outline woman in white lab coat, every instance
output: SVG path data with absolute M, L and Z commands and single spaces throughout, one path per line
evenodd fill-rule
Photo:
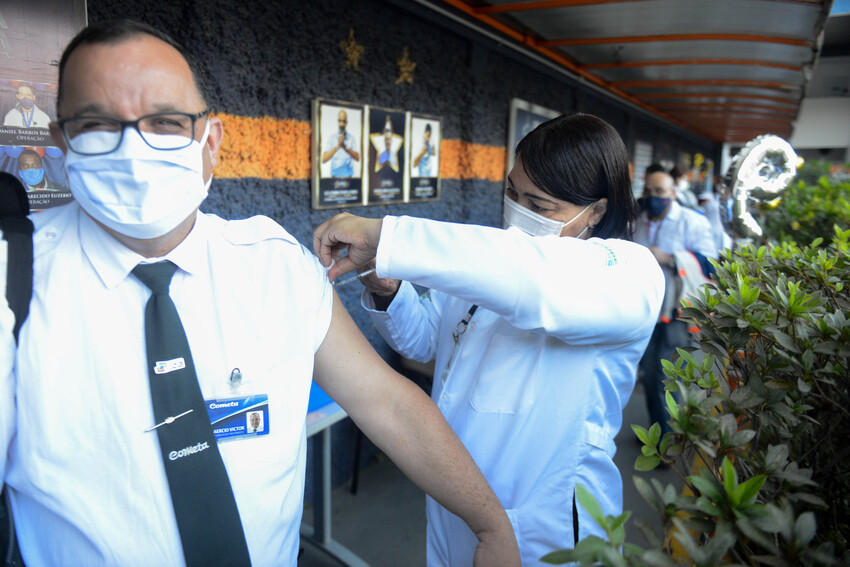
M 513 523 L 524 565 L 538 565 L 546 552 L 571 547 L 587 534 L 605 535 L 575 500 L 575 484 L 580 483 L 596 497 L 606 514 L 619 514 L 622 507 L 622 481 L 614 462 L 614 438 L 621 427 L 622 413 L 635 384 L 636 368 L 652 332 L 662 302 L 663 273 L 647 248 L 625 240 L 638 213 L 629 181 L 627 152 L 616 130 L 599 118 L 582 114 L 558 117 L 537 127 L 520 142 L 504 199 L 505 230 L 404 217 L 365 219 L 342 213 L 316 229 L 314 247 L 325 265 L 337 260 L 328 272 L 331 279 L 354 268 L 364 270 L 375 259 L 377 275 L 364 277 L 363 303 L 383 337 L 399 353 L 422 362 L 436 358 L 432 398 L 463 442 L 499 497 Z M 428 498 L 427 565 L 459 567 L 471 565 L 476 539 L 463 522 Z M 411 282 L 431 289 L 420 298 Z

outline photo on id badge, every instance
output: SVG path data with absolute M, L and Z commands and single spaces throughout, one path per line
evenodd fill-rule
M 216 439 L 221 442 L 269 434 L 268 395 L 253 395 L 249 396 L 222 399 L 206 400 L 207 409 Z

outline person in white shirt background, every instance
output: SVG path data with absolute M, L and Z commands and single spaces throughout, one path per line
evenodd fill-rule
M 695 257 L 704 276 L 709 277 L 712 271 L 708 258 L 718 258 L 718 251 L 709 222 L 703 214 L 681 205 L 677 200 L 677 192 L 673 176 L 654 163 L 646 169 L 644 196 L 641 200 L 643 211 L 633 237 L 635 242 L 647 246 L 664 272 L 666 285 L 664 305 L 639 368 L 639 376 L 644 387 L 650 423 L 659 423 L 663 433 L 670 431 L 665 399 L 664 378 L 661 360 L 673 360 L 677 348 L 689 344 L 688 325 L 677 317 L 681 286 L 676 265 L 675 254 L 682 251 L 688 251 Z
M 503 200 L 505 229 L 406 217 L 362 218 L 344 213 L 329 220 L 314 231 L 314 248 L 333 278 L 355 268 L 363 272 L 374 265 L 377 271 L 364 277 L 363 303 L 383 337 L 397 352 L 422 363 L 436 358 L 432 396 L 485 475 L 507 511 L 516 531 L 524 566 L 539 566 L 543 554 L 572 546 L 582 537 L 605 534 L 575 501 L 575 484 L 581 484 L 595 496 L 606 514 L 618 514 L 622 507 L 622 480 L 612 459 L 624 409 L 634 386 L 637 365 L 653 329 L 663 297 L 663 275 L 649 250 L 627 240 L 639 212 L 631 191 L 626 148 L 617 132 L 603 120 L 586 114 L 565 115 L 542 124 L 520 141 Z M 473 534 L 451 513 L 428 498 L 427 565 L 432 566 L 470 566 L 474 542 Z M 420 298 L 412 283 L 431 289 Z

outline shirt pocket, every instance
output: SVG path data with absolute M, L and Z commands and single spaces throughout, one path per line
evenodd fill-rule
M 481 413 L 515 414 L 526 410 L 533 404 L 536 394 L 537 371 L 546 336 L 514 328 L 504 322 L 493 336 L 487 347 L 487 351 L 479 367 L 471 389 L 469 402 L 474 410 Z
M 296 379 L 304 372 L 293 372 L 295 361 L 279 361 L 262 370 L 246 368 L 242 384 L 235 390 L 230 390 L 231 397 L 241 398 L 249 396 L 268 395 L 268 420 L 263 419 L 263 427 L 267 430 L 267 434 L 239 436 L 219 441 L 219 447 L 228 470 L 241 471 L 256 470 L 293 459 L 298 453 L 305 424 L 307 403 L 311 381 Z

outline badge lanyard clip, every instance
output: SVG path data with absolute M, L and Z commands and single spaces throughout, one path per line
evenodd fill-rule
M 457 323 L 456 330 L 452 333 L 453 341 L 454 342 L 449 360 L 444 369 L 441 376 L 442 383 L 445 384 L 449 374 L 456 360 L 459 350 L 460 339 L 466 331 L 472 318 L 478 307 L 477 305 L 472 305 L 466 315 Z

